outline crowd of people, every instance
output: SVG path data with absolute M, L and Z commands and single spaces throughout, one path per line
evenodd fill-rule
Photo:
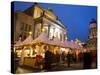
M 57 50 L 55 54 L 51 51 L 53 50 L 48 49 L 50 48 L 45 47 L 45 57 L 44 59 L 41 55 L 37 55 L 36 57 L 35 66 L 38 66 L 36 67 L 42 70 L 45 69 L 47 71 L 51 71 L 52 68 L 60 64 L 67 64 L 67 67 L 71 67 L 71 63 L 75 63 L 74 64 L 78 63 L 82 63 L 83 65 L 83 69 L 91 69 L 92 67 L 92 63 L 95 62 L 95 66 L 97 67 L 97 56 L 96 52 L 90 52 L 92 51 L 87 48 L 84 48 L 83 52 L 81 52 L 77 54 L 76 53 L 74 50 L 73 53 L 70 49 L 67 53 L 64 51 L 60 53 L 59 53 Z M 14 64 L 18 61 L 14 60 L 13 59 L 17 58 L 16 57 L 16 53 L 15 55 L 12 51 L 12 55 L 11 53 L 12 56 L 12 62 L 16 62 Z M 15 70 L 17 69 L 15 64 L 15 67 L 12 68 Z
M 91 52 L 87 47 L 86 49 L 85 47 L 84 52 L 80 52 L 77 56 L 75 52 L 68 51 L 67 54 L 63 51 L 61 54 L 59 52 L 55 52 L 57 53 L 55 54 L 50 51 L 52 50 L 46 49 L 45 54 L 44 63 L 42 63 L 43 65 L 43 69 L 46 69 L 47 71 L 51 70 L 54 66 L 56 66 L 60 64 L 64 64 L 62 63 L 67 64 L 68 67 L 71 67 L 71 63 L 75 63 L 74 64 L 78 63 L 82 63 L 83 65 L 83 69 L 91 69 L 92 68 L 92 64 L 94 61 L 97 67 L 97 59 L 96 61 L 97 58 L 96 53 Z
M 56 52 L 56 54 L 52 53 L 51 50 L 50 50 L 46 48 L 45 51 L 46 49 L 45 53 L 45 57 L 42 63 L 43 67 L 44 70 L 45 68 L 48 72 L 50 70 L 55 66 L 56 66 L 60 64 L 64 64 L 62 63 L 67 64 L 68 67 L 70 67 L 72 62 L 73 63 L 75 64 L 76 63 L 82 63 L 83 65 L 83 69 L 91 69 L 92 67 L 92 62 L 96 62 L 95 63 L 97 67 L 97 59 L 96 61 L 97 58 L 96 53 L 94 53 L 89 50 L 87 49 L 89 48 L 85 48 L 84 51 L 85 52 L 80 52 L 78 55 L 74 52 L 68 51 L 67 54 L 64 50 L 62 53 Z

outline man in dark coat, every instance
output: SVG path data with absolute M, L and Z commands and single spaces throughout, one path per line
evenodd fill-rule
M 71 57 L 70 50 L 67 55 L 67 63 L 68 67 L 70 67 L 71 59 Z
M 45 69 L 48 71 L 50 71 L 52 67 L 51 66 L 51 65 L 53 61 L 53 54 L 50 50 L 46 50 L 45 55 Z
M 92 57 L 90 52 L 88 51 L 87 51 L 83 53 L 83 69 L 91 69 L 92 63 Z
M 65 51 L 63 51 L 61 56 L 62 58 L 63 63 L 65 63 L 65 60 L 66 56 L 65 55 Z

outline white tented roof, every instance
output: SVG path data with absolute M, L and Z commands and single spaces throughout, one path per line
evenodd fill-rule
M 40 43 L 44 43 L 49 44 L 50 43 L 50 39 L 49 41 L 47 33 L 44 32 L 40 34 L 36 39 L 32 41 L 32 44 Z
M 49 43 L 52 45 L 62 46 L 61 45 L 61 41 L 56 37 Z
M 32 44 L 33 39 L 31 35 L 30 35 L 21 43 L 24 45 Z
M 79 49 L 79 45 L 77 44 L 73 41 L 74 42 L 68 41 L 63 41 L 65 42 L 61 42 L 61 47 L 70 48 L 75 49 L 73 48 Z
M 68 41 L 64 41 L 62 44 L 64 47 L 69 48 L 70 46 L 70 42 Z
M 74 48 L 79 49 L 79 45 L 74 42 L 75 41 L 71 42 L 70 40 L 69 44 L 70 48 Z
M 16 40 L 16 44 L 13 46 L 21 46 L 22 44 L 22 42 L 20 38 L 17 42 Z

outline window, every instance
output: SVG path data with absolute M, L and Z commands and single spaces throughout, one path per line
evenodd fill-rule
M 52 39 L 54 35 L 54 31 L 52 27 L 51 29 L 50 27 L 49 38 Z
M 27 24 L 25 24 L 25 31 L 27 31 Z
M 21 23 L 20 30 L 24 30 L 24 23 Z
M 60 34 L 60 39 L 62 42 L 62 34 Z
M 27 31 L 31 31 L 31 25 L 29 25 L 29 30 Z
M 26 35 L 23 35 L 23 38 L 26 39 Z
M 39 23 L 40 24 L 36 24 L 35 27 L 35 38 L 38 37 L 41 32 L 41 24 Z

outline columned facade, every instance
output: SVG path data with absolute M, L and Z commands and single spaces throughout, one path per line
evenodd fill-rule
M 24 11 L 20 12 L 16 12 L 15 15 L 16 13 L 15 19 L 16 17 L 15 22 L 16 22 L 15 25 L 15 40 L 18 40 L 19 37 L 21 37 L 23 41 L 26 37 L 27 37 L 29 32 L 31 31 L 32 33 L 33 39 L 37 38 L 41 33 L 41 32 L 45 31 L 48 35 L 49 39 L 53 39 L 55 37 L 59 38 L 61 41 L 64 41 L 66 37 L 66 31 L 67 31 L 65 27 L 59 20 L 57 16 L 56 17 L 54 13 L 51 9 L 47 9 L 43 8 L 37 4 L 34 4 L 34 5 Z

